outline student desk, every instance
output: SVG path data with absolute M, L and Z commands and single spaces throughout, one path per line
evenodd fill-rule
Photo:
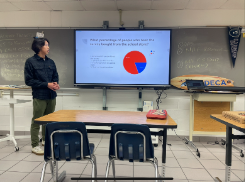
M 177 128 L 176 122 L 168 115 L 165 120 L 147 119 L 146 117 L 146 113 L 142 112 L 121 111 L 89 110 L 60 110 L 55 112 L 39 118 L 34 121 L 36 123 L 41 125 L 46 124 L 52 122 L 66 122 L 70 121 L 73 122 L 77 121 L 78 122 L 82 122 L 86 125 L 99 126 L 110 126 L 115 123 L 134 124 L 139 124 L 146 125 L 150 128 L 158 128 L 163 130 L 156 132 L 151 132 L 151 134 L 156 135 L 163 136 L 162 149 L 162 177 L 165 177 L 166 150 L 167 138 L 167 128 Z M 87 129 L 88 133 L 111 133 L 108 131 L 97 129 Z M 109 154 L 109 147 L 108 152 Z
M 9 90 L 10 92 L 10 99 L 4 99 L 0 97 L 0 105 L 4 105 L 9 104 L 10 110 L 10 134 L 6 135 L 8 136 L 0 140 L 0 142 L 7 141 L 5 140 L 9 140 L 13 141 L 13 142 L 15 146 L 15 151 L 18 151 L 19 149 L 19 148 L 15 139 L 31 138 L 29 137 L 31 136 L 15 136 L 14 131 L 14 104 L 23 103 L 31 101 L 32 100 L 25 100 L 15 99 L 14 96 L 14 90 L 25 89 L 27 88 L 14 88 L 4 87 L 0 87 L 0 90 Z
M 245 135 L 233 135 L 232 132 L 232 128 L 233 128 L 244 133 L 245 133 L 245 124 L 241 124 L 237 122 L 233 121 L 222 116 L 222 114 L 212 114 L 210 117 L 215 120 L 226 125 L 226 169 L 225 178 L 225 182 L 230 182 L 230 177 L 232 158 L 232 139 L 245 139 Z M 245 182 L 245 179 L 244 180 Z

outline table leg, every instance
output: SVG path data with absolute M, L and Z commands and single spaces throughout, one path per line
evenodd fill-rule
M 226 126 L 226 159 L 225 164 L 226 162 L 225 178 L 225 182 L 230 182 L 231 169 L 232 157 L 232 128 L 228 126 Z
M 166 160 L 166 152 L 167 138 L 167 129 L 163 129 L 163 133 L 162 148 L 162 177 L 165 177 L 165 172 L 166 168 L 165 170 Z
M 194 113 L 193 115 L 194 111 L 194 105 L 193 96 L 191 93 L 190 98 L 190 109 L 189 124 L 189 141 L 192 141 L 193 139 L 193 132 L 194 118 Z

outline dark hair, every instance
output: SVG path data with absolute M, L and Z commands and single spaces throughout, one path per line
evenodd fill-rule
M 44 38 L 34 38 L 34 40 L 32 44 L 32 50 L 37 54 L 40 52 L 41 48 L 45 45 L 45 41 L 47 41 L 49 43 L 48 39 Z

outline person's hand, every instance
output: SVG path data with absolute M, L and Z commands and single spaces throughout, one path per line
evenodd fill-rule
M 60 88 L 59 84 L 57 82 L 53 82 L 55 90 L 59 90 Z
M 50 83 L 48 83 L 48 88 L 54 91 L 57 90 L 54 88 L 56 88 L 54 83 L 52 82 Z

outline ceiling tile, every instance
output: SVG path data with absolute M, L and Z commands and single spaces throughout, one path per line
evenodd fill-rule
M 211 9 L 217 9 L 223 5 L 227 0 L 190 0 L 187 6 L 186 5 L 186 9 L 191 9 L 202 10 L 206 9 L 204 10 Z
M 78 1 L 80 0 L 32 0 L 34 1 L 38 1 L 51 2 L 67 2 Z
M 73 1 L 69 2 L 46 2 L 46 4 L 47 4 L 54 10 L 72 11 L 84 10 L 84 8 L 82 6 L 80 1 Z
M 123 11 L 138 10 L 150 10 L 151 6 L 151 1 L 117 1 L 117 8 L 120 9 L 125 10 Z
M 172 10 L 185 9 L 185 8 L 187 5 L 189 1 L 190 0 L 154 0 L 152 4 L 152 5 L 151 9 L 156 10 Z
M 96 3 L 93 1 L 81 1 L 81 3 L 84 9 L 88 11 L 115 11 L 117 10 L 116 5 L 114 1 L 104 1 L 104 0 L 101 2 L 102 1 L 97 1 Z
M 149 1 L 147 2 L 151 1 L 150 2 L 153 0 L 115 0 L 118 1 L 125 1 L 123 2 L 132 1 Z
M 18 11 L 21 10 L 9 2 L 3 3 L 5 2 L 2 3 L 1 1 L 0 6 L 0 11 Z
M 32 11 L 47 11 L 52 10 L 46 3 L 42 2 L 13 2 L 12 4 L 21 9 L 21 10 Z
M 0 0 L 0 4 L 2 2 L 9 2 L 6 0 Z
M 101 2 L 104 1 L 102 2 L 107 1 L 112 1 L 110 2 L 114 1 L 113 2 L 116 0 L 79 0 L 82 1 L 97 2 Z
M 228 0 L 224 5 L 219 8 L 223 9 L 245 9 L 245 1 L 243 0 Z
M 32 0 L 8 0 L 8 2 L 32 2 Z

